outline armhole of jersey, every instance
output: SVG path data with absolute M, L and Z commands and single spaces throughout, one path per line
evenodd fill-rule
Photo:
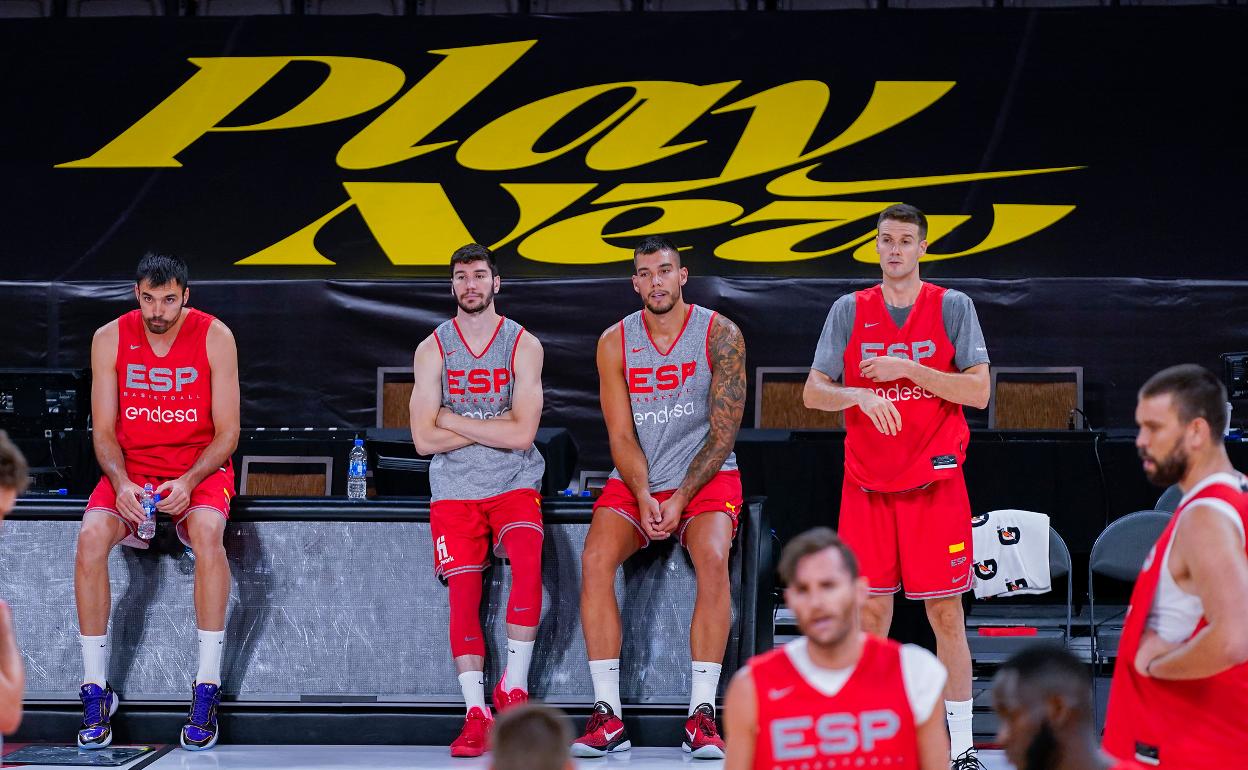
M 916 726 L 922 723 L 929 718 L 941 704 L 943 689 L 948 677 L 948 673 L 939 662 L 937 658 L 924 648 L 906 644 L 900 646 L 899 654 L 903 686 Z M 917 667 L 921 666 L 925 667 L 934 660 L 941 668 L 932 668 L 932 671 L 941 670 L 944 674 L 944 678 L 931 703 L 921 714 L 915 707 L 914 697 L 915 693 L 911 692 L 907 670 L 907 660 Z M 925 675 L 915 679 L 926 679 Z M 916 651 L 907 653 L 908 648 Z
M 445 365 L 446 362 L 446 358 L 444 350 L 441 344 L 439 336 L 436 327 L 432 335 L 438 348 L 440 357 Z
M 718 316 L 718 312 L 712 311 L 708 324 L 708 328 L 706 333 L 705 346 L 706 358 L 709 370 L 713 373 L 713 363 L 711 358 L 710 347 L 711 334 L 713 330 L 715 321 Z
M 513 344 L 513 349 L 511 353 L 509 364 L 509 370 L 514 384 L 515 376 L 514 363 L 520 342 L 521 338 L 525 332 L 524 327 L 520 326 Z
M 1220 513 L 1230 520 L 1241 536 L 1241 545 L 1245 544 L 1248 539 L 1248 532 L 1245 532 L 1244 522 L 1233 505 L 1223 499 L 1215 497 L 1193 499 L 1188 507 L 1204 505 Z
M 624 318 L 619 322 L 620 336 L 620 343 L 622 362 L 622 371 L 627 378 L 627 355 L 626 344 L 625 321 L 628 319 Z

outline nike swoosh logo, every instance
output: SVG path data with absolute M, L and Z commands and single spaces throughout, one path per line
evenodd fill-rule
M 778 700 L 788 695 L 794 688 L 791 686 L 783 689 L 770 689 L 768 695 L 770 700 Z
M 688 738 L 688 741 L 692 743 L 695 737 L 695 733 L 691 731 L 687 730 L 686 729 L 686 734 Z
M 707 673 L 708 670 L 704 669 L 694 669 L 695 672 L 700 673 Z
M 478 639 L 478 637 L 472 636 L 468 637 L 465 637 L 465 641 L 468 642 L 474 641 Z
M 643 347 L 637 348 L 631 348 L 631 352 L 635 353 L 643 351 L 645 349 L 644 346 Z
M 142 346 L 138 345 L 130 345 L 129 348 L 131 350 L 135 350 L 140 348 Z
M 450 356 L 455 354 L 459 352 L 458 351 L 457 349 L 455 350 L 451 350 L 447 351 L 445 355 L 449 357 Z
M 518 607 L 514 609 L 517 612 L 521 612 L 526 611 L 531 608 L 526 607 L 522 608 Z
M 607 732 L 604 734 L 606 739 L 609 741 L 613 740 L 622 733 L 624 728 L 620 728 L 613 732 Z
M 873 322 L 871 323 L 866 323 L 864 324 L 864 328 L 870 328 L 876 325 L 880 322 Z

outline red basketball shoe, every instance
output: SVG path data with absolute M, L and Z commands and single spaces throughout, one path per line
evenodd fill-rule
M 506 680 L 506 670 L 493 690 L 492 701 L 495 713 L 500 714 L 506 709 L 529 702 L 529 697 L 527 691 L 520 688 L 515 688 L 508 691 L 503 688 Z
M 699 705 L 685 723 L 685 739 L 682 744 L 682 749 L 694 758 L 703 759 L 724 759 L 724 740 L 719 735 L 715 721 L 715 711 L 712 705 L 704 703 Z
M 453 757 L 479 757 L 487 750 L 489 734 L 493 721 L 480 707 L 473 707 L 466 715 L 464 726 L 460 734 L 450 745 L 450 752 Z
M 571 752 L 573 756 L 581 758 L 601 757 L 607 754 L 631 749 L 631 744 L 622 721 L 614 712 L 611 706 L 605 702 L 599 700 L 595 705 L 586 727 L 585 734 L 571 745 Z

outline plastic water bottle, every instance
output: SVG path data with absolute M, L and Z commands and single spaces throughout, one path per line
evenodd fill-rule
M 363 440 L 358 438 L 354 440 L 354 445 L 349 454 L 347 488 L 348 499 L 355 500 L 364 500 L 367 495 L 367 456 Z
M 156 504 L 159 500 L 159 495 L 154 495 L 152 484 L 148 483 L 144 485 L 140 501 L 146 518 L 138 527 L 138 537 L 144 540 L 151 540 L 154 536 L 156 528 Z

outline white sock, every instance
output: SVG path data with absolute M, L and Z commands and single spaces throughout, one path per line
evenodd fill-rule
M 195 679 L 195 683 L 210 683 L 220 685 L 221 681 L 220 673 L 225 631 L 207 631 L 197 628 L 199 652 L 199 668 Z
M 709 704 L 714 708 L 716 704 L 716 696 L 722 665 L 717 663 L 698 661 L 692 661 L 692 684 L 690 704 L 687 715 L 692 715 L 697 706 L 704 703 Z
M 972 700 L 958 701 L 945 700 L 944 702 L 951 741 L 951 758 L 956 758 L 973 746 L 972 729 Z
M 617 716 L 621 714 L 622 708 L 619 691 L 619 659 L 606 659 L 602 660 L 590 660 L 589 664 L 594 690 L 595 701 L 603 701 L 610 705 Z
M 106 687 L 109 656 L 109 638 L 107 634 L 99 636 L 87 636 L 79 635 L 84 664 L 84 671 L 83 684 L 93 683 L 102 688 Z
M 469 671 L 457 675 L 466 706 L 466 712 L 475 707 L 480 708 L 487 718 L 490 716 L 490 711 L 485 702 L 484 671 Z
M 507 661 L 504 677 L 504 689 L 509 692 L 514 689 L 528 690 L 527 683 L 529 669 L 535 641 L 524 642 L 515 640 L 509 638 Z

